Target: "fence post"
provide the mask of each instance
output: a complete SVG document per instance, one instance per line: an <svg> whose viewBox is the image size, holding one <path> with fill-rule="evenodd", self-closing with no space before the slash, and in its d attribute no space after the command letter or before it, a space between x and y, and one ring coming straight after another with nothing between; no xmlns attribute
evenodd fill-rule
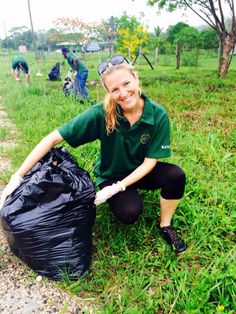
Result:
<svg viewBox="0 0 236 314"><path fill-rule="evenodd" d="M179 40L177 40L176 45L176 69L179 69L180 63L180 49Z"/></svg>
<svg viewBox="0 0 236 314"><path fill-rule="evenodd" d="M156 46L155 51L154 64L156 68L158 61L158 46L157 48Z"/></svg>
<svg viewBox="0 0 236 314"><path fill-rule="evenodd" d="M138 61L138 65L140 65L140 57L142 54L142 49L141 44L139 48Z"/></svg>

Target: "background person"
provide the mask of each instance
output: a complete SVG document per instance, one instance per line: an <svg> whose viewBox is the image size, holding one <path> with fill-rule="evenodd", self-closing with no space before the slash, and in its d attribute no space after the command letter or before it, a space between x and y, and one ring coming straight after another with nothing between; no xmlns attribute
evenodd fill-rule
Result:
<svg viewBox="0 0 236 314"><path fill-rule="evenodd" d="M30 84L30 78L29 67L27 62L24 58L23 56L15 56L12 60L12 74L15 78L16 81L20 84L21 84L20 75L20 69L25 74L26 80L26 84L28 88Z"/></svg>
<svg viewBox="0 0 236 314"><path fill-rule="evenodd" d="M65 47L61 49L61 51L63 55L67 60L68 64L71 66L71 70L74 72L75 76L75 80L76 84L79 88L79 89L81 96L86 98L89 97L89 94L86 88L86 83L88 75L88 70L86 67L74 53L70 53L68 48Z"/></svg>
<svg viewBox="0 0 236 314"><path fill-rule="evenodd" d="M185 173L176 165L159 161L159 158L170 156L170 137L169 120L165 109L142 93L139 84L139 78L125 57L121 55L116 55L107 62L103 62L99 67L98 70L107 93L104 103L97 104L83 112L47 136L37 145L11 179L1 196L1 202L4 203L6 197L11 194L14 189L19 186L24 176L33 165L38 161L55 145L60 143L64 140L73 147L77 147L83 144L99 139L101 144L101 150L94 171L100 191L96 192L95 205L108 201L112 211L119 220L126 224L133 224L138 218L144 209L144 203L137 189L152 190L160 189L160 219L158 226L163 237L179 253L183 252L186 248L184 241L178 237L176 232L171 225L171 219L183 195L185 186Z"/></svg>

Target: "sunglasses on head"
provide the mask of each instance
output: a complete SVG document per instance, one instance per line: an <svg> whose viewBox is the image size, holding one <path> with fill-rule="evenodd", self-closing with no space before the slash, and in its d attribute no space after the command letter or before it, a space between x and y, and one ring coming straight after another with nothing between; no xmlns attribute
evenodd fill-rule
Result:
<svg viewBox="0 0 236 314"><path fill-rule="evenodd" d="M101 75L111 66L113 66L121 64L125 62L129 64L130 63L128 59L122 55L120 54L116 54L118 55L113 56L110 60L102 62L98 67L98 74Z"/></svg>

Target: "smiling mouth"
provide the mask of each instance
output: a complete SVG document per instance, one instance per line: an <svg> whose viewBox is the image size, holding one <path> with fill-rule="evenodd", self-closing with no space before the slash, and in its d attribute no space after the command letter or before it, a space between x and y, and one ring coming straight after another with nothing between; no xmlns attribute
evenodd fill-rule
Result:
<svg viewBox="0 0 236 314"><path fill-rule="evenodd" d="M130 94L130 95L126 97L123 99L121 100L123 101L125 102L130 100L129 99L132 97L132 94Z"/></svg>

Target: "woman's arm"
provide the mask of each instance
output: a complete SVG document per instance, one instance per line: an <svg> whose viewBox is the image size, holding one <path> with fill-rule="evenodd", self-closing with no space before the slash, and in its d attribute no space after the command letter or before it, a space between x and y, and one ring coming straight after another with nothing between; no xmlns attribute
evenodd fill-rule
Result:
<svg viewBox="0 0 236 314"><path fill-rule="evenodd" d="M62 136L60 134L58 130L55 130L41 140L41 141L31 152L20 167L15 173L21 177L22 177L42 158L50 151L52 147L58 144L64 140Z"/></svg>
<svg viewBox="0 0 236 314"><path fill-rule="evenodd" d="M43 157L47 154L54 145L58 144L63 141L63 137L60 134L58 130L55 130L44 138L42 140L31 152L20 167L16 172L16 173L12 175L10 180L9 182L3 191L0 198L0 209L1 209L7 197L13 193L20 185L23 181L23 178L26 173Z"/></svg>
<svg viewBox="0 0 236 314"><path fill-rule="evenodd" d="M145 158L142 164L138 167L130 174L121 181L121 184L125 186L126 187L136 182L141 179L145 176L152 171L156 164L157 164L158 160L153 158Z"/></svg>
<svg viewBox="0 0 236 314"><path fill-rule="evenodd" d="M118 181L118 182L106 187L96 193L96 195L94 203L97 205L101 204L114 195L122 191L125 191L128 186L136 182L152 171L152 170L155 166L157 164L158 160L153 158L145 158L142 164L138 167L130 174L121 181Z"/></svg>

